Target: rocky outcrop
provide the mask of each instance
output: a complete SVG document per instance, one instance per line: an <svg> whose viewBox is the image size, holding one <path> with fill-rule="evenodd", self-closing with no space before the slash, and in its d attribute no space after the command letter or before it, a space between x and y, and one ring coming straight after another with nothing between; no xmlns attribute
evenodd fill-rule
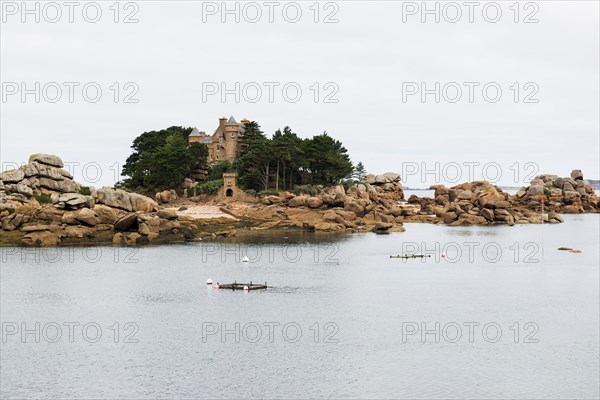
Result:
<svg viewBox="0 0 600 400"><path fill-rule="evenodd" d="M62 169L64 163L58 156L46 154L35 154L29 157L29 162L18 169L4 172L0 176L0 203L15 207L26 205L37 207L42 203L50 203L58 209L75 210L85 208L92 210L96 204L100 204L126 211L135 211L152 212L158 210L158 204L153 200L140 194L126 192L122 190L107 187L96 190L92 188L86 188L74 181L72 175L67 171Z"/></svg>
<svg viewBox="0 0 600 400"><path fill-rule="evenodd" d="M407 221L418 221L420 216L435 214L437 218L447 224L454 225L485 224L515 224L542 223L541 208L543 199L545 208L544 223L559 223L564 222L558 213L600 212L600 202L592 186L584 180L581 170L573 170L570 177L561 178L556 175L546 174L540 175L533 179L528 187L522 187L513 197L485 180L465 183L449 188L442 185L434 185L429 188L434 191L434 198L420 198L414 195L409 198L408 204L421 207L416 216L405 213L406 206L403 206L403 215L407 215Z"/></svg>
<svg viewBox="0 0 600 400"><path fill-rule="evenodd" d="M499 188L486 181L473 181L448 188L442 185L433 185L435 199L420 198L411 196L410 203L421 205L422 209L421 214L433 211L438 219L445 223L453 226L462 225L504 224L509 225L535 223L541 223L541 216L513 205L510 196Z"/></svg>
<svg viewBox="0 0 600 400"><path fill-rule="evenodd" d="M108 187L104 187L95 191L94 196L97 203L107 205L107 206L130 212L140 211L145 212L152 212L158 210L158 204L150 198L136 193L131 193L120 189L116 189Z"/></svg>
<svg viewBox="0 0 600 400"><path fill-rule="evenodd" d="M166 235L178 237L179 233L172 231L182 227L173 221L178 218L177 212L162 210L158 217L159 206L154 200L146 196L108 187L97 189L84 187L74 181L72 175L67 171L62 169L64 162L58 156L46 154L34 154L29 158L29 162L18 169L0 173L0 223L3 231L23 232L21 244L25 246L59 246L64 240L94 237L108 231L127 231L148 228L143 240L148 241L159 237L159 231ZM126 245L139 240L123 240ZM144 215L150 215L144 219L143 228L140 219Z"/></svg>
<svg viewBox="0 0 600 400"><path fill-rule="evenodd" d="M309 193L297 193L283 192L278 195L267 195L234 207L230 204L217 204L228 216L208 223L198 214L193 218L180 203L191 204L185 199L178 200L175 192L165 191L156 194L156 201L146 196L108 187L98 189L81 187L63 168L60 158L50 155L33 155L28 164L0 175L0 220L2 230L16 237L26 246L47 246L66 245L101 238L103 244L128 245L173 242L236 235L239 225L252 229L297 229L332 232L365 232L386 233L404 231L403 222L445 223L450 225L517 224L541 223L540 202L544 198L548 208L543 222L552 223L563 222L558 212L597 212L598 199L593 190L584 180L581 171L575 169L569 178L561 178L555 175L540 175L514 196L510 196L499 188L485 181L468 182L448 188L442 185L434 185L434 198L420 198L413 195L406 201L399 174L390 172L379 175L370 175L363 181L346 188L341 185L325 188L308 188ZM162 208L159 203L172 205L170 209Z"/></svg>
<svg viewBox="0 0 600 400"><path fill-rule="evenodd" d="M76 209L84 207L90 208L94 208L95 201L93 197L88 195L84 195L77 193L67 193L61 194L55 193L51 195L52 202L57 208L70 209Z"/></svg>
<svg viewBox="0 0 600 400"><path fill-rule="evenodd" d="M29 162L18 169L6 171L0 174L0 201L9 202L17 204L28 204L37 205L37 197L44 195L71 193L79 194L81 186L74 182L70 173L62 169L63 163L59 157L45 154L37 154L31 156ZM58 196L52 200L58 202Z"/></svg>
<svg viewBox="0 0 600 400"><path fill-rule="evenodd" d="M399 173L388 172L380 175L369 175L364 181L351 186L347 190L341 185L323 189L318 193L309 195L302 193L295 195L288 192L281 193L277 196L270 195L262 197L260 203L238 211L235 217L246 218L258 218L266 220L259 229L264 229L276 227L292 227L310 230L334 232L346 231L357 232L367 232L372 231L380 233L390 231L398 232L405 230L402 226L403 214L414 214L416 206L405 202ZM377 224L383 225L376 229Z"/></svg>
<svg viewBox="0 0 600 400"><path fill-rule="evenodd" d="M63 168L64 164L61 158L57 156L53 155L45 154L41 154L32 154L29 158L29 163L33 163L35 162L53 167L59 168Z"/></svg>
<svg viewBox="0 0 600 400"><path fill-rule="evenodd" d="M593 187L583 179L583 174L581 170L573 170L569 177L558 177L557 175L545 174L537 176L530 182L530 186L521 188L510 200L513 204L533 210L541 210L541 201L544 200L545 210L566 213L600 212L600 199L596 194Z"/></svg>
<svg viewBox="0 0 600 400"><path fill-rule="evenodd" d="M403 200L404 198L403 188L401 182L401 178L399 174L394 172L387 172L380 175L367 175L365 181L358 185L368 185L373 188L379 193L384 193L393 194L396 200Z"/></svg>
<svg viewBox="0 0 600 400"><path fill-rule="evenodd" d="M185 178L192 182L191 183L186 180L184 183L183 187L186 188L192 187L196 182L203 182L207 180L208 176L208 165L204 164L200 164L193 169L190 174L189 178Z"/></svg>

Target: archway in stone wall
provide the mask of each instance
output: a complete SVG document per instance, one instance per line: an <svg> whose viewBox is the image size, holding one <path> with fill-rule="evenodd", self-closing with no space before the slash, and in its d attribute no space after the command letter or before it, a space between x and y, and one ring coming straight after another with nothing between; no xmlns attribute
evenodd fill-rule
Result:
<svg viewBox="0 0 600 400"><path fill-rule="evenodd" d="M232 197L233 195L233 190L230 188L229 187L226 191L226 196L228 197Z"/></svg>

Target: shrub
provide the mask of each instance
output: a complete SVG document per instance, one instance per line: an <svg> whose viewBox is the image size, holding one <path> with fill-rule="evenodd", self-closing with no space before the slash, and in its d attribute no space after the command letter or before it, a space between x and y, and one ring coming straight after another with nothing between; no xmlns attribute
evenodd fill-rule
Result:
<svg viewBox="0 0 600 400"><path fill-rule="evenodd" d="M249 195L255 196L257 194L256 190L252 189L247 189L249 190L245 190L244 192Z"/></svg>
<svg viewBox="0 0 600 400"><path fill-rule="evenodd" d="M89 196L90 194L91 196L91 191L89 187L85 186L81 186L79 191L80 193L80 194Z"/></svg>
<svg viewBox="0 0 600 400"><path fill-rule="evenodd" d="M48 204L52 203L51 195L47 194L40 194L39 196L35 196L36 200L41 204Z"/></svg>
<svg viewBox="0 0 600 400"><path fill-rule="evenodd" d="M319 193L320 189L314 186L310 185L298 185L294 187L294 188L291 192L295 194L296 195L306 194L307 195L313 196Z"/></svg>
<svg viewBox="0 0 600 400"><path fill-rule="evenodd" d="M223 186L223 179L217 179L215 180L208 181L202 184L198 184L192 188L188 189L188 194L190 193L189 190L191 189L195 195L204 194L213 195L217 193Z"/></svg>
<svg viewBox="0 0 600 400"><path fill-rule="evenodd" d="M348 179L349 180L344 180L339 183L344 187L345 191L349 191L347 190L354 184L359 182L354 180Z"/></svg>
<svg viewBox="0 0 600 400"><path fill-rule="evenodd" d="M266 189L268 190L263 190L257 193L261 196L266 195L275 195L275 196L279 195L279 192L277 190L273 189Z"/></svg>

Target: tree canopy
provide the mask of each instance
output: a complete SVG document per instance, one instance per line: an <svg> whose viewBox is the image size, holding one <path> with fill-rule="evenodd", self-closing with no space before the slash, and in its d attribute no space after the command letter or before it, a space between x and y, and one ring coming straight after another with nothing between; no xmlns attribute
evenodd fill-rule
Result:
<svg viewBox="0 0 600 400"><path fill-rule="evenodd" d="M266 136L257 121L245 123L243 134L240 138L235 161L218 163L212 167L209 173L209 180L220 180L223 172L238 171L240 187L257 191L272 190L291 190L297 185L335 185L364 171L360 163L355 171L346 149L339 140L334 139L325 132L310 138L301 138L288 126L277 130L270 138ZM184 179L190 175L191 171L201 165L205 165L208 153L206 145L199 143L189 144L187 138L193 129L175 126L163 130L145 132L135 138L131 147L133 151L124 164L122 171L123 181L121 185L127 189L141 191L153 191L181 188Z"/></svg>
<svg viewBox="0 0 600 400"><path fill-rule="evenodd" d="M205 144L197 143L188 144L187 137L193 129L173 126L163 130L145 132L135 138L131 147L134 151L127 159L123 167L121 175L125 177L121 185L132 190L152 191L176 188L180 188L184 179L188 176L194 167L206 161L208 150Z"/></svg>
<svg viewBox="0 0 600 400"><path fill-rule="evenodd" d="M364 181L367 175L367 171L362 162L359 161L357 165L354 168L353 172L352 177L355 181L360 182Z"/></svg>
<svg viewBox="0 0 600 400"><path fill-rule="evenodd" d="M350 176L353 171L353 166L347 153L341 142L324 133L310 138L302 139L288 126L276 131L270 139L266 137L257 122L253 121L246 124L244 134L241 138L236 166L239 176L240 185L248 189L261 190L276 189L274 190L290 189L299 184L326 185L333 185Z"/></svg>

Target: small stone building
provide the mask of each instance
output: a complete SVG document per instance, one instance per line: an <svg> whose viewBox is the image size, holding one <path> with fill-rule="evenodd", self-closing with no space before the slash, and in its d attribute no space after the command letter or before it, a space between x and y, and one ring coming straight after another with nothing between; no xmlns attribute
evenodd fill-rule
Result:
<svg viewBox="0 0 600 400"><path fill-rule="evenodd" d="M219 192L219 196L226 199L236 199L243 193L242 190L237 187L237 183L238 173L223 173L223 179L224 183L223 187Z"/></svg>

